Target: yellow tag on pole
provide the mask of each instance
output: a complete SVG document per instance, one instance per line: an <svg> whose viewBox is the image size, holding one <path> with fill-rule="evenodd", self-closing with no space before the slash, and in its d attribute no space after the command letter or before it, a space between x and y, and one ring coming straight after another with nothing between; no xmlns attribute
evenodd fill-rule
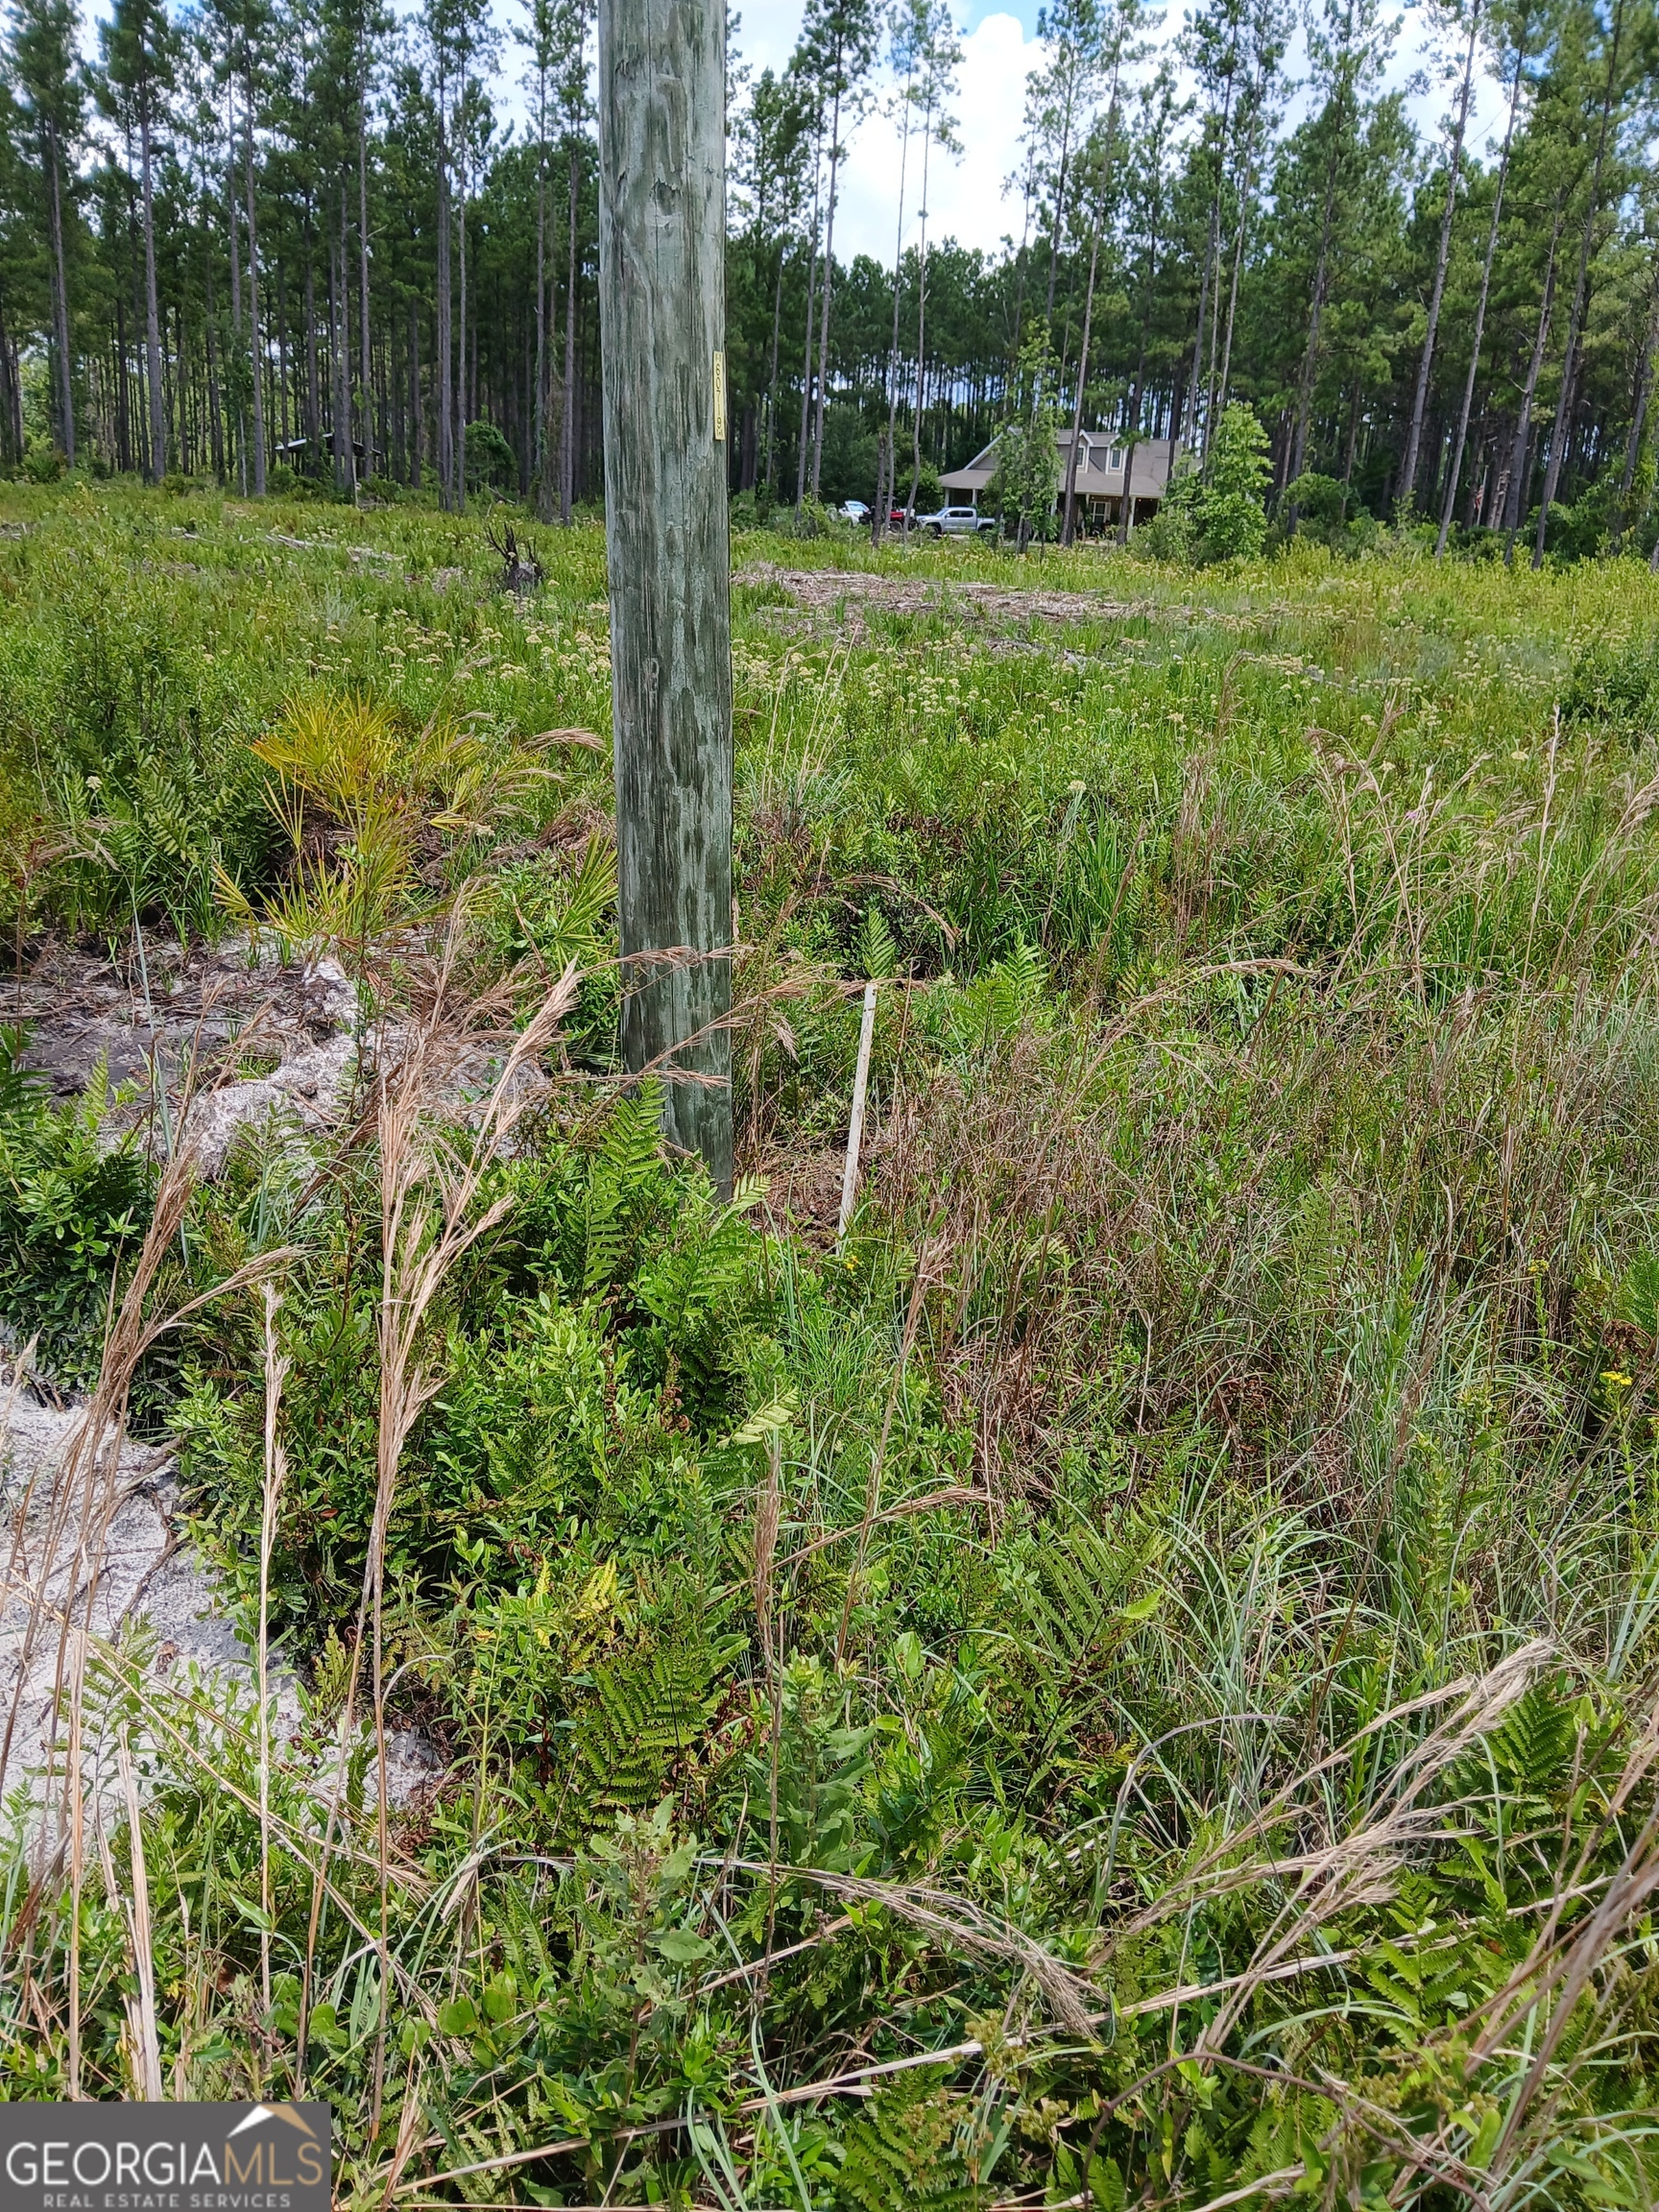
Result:
<svg viewBox="0 0 1659 2212"><path fill-rule="evenodd" d="M713 440L718 443L724 443L726 438L726 369L724 349L716 349L713 354L712 382L713 416Z"/></svg>

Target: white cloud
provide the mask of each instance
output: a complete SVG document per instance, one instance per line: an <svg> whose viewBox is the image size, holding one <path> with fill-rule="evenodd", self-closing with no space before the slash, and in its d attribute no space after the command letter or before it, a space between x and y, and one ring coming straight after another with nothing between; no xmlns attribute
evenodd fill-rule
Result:
<svg viewBox="0 0 1659 2212"><path fill-rule="evenodd" d="M928 230L933 241L952 237L965 247L996 251L1005 233L1018 231L1022 216L1018 196L1004 196L1005 180L1017 170L1026 80L1037 60L1037 49L1014 15L1000 12L986 16L963 41L963 62L954 108L963 153L957 157L933 147L928 171ZM864 252L890 265L900 214L901 135L897 117L878 112L865 122L851 141L836 221L837 260ZM917 238L921 202L921 147L913 134L904 170L903 228L906 246Z"/></svg>

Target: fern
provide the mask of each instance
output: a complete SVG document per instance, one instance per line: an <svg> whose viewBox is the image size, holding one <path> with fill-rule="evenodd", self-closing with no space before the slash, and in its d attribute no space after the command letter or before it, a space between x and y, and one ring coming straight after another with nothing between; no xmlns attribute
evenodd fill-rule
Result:
<svg viewBox="0 0 1659 2212"><path fill-rule="evenodd" d="M648 1078L634 1092L617 1097L607 1123L602 1141L592 1160L584 1205L583 1286L589 1290L603 1288L619 1279L637 1197L654 1177L661 1159L661 1084Z"/></svg>
<svg viewBox="0 0 1659 2212"><path fill-rule="evenodd" d="M1037 947L1021 937L1008 956L998 961L963 990L952 1019L959 1046L970 1052L987 1052L1005 1043L1024 1023L1042 1016L1048 972L1046 960Z"/></svg>
<svg viewBox="0 0 1659 2212"><path fill-rule="evenodd" d="M638 1812L660 1801L673 1765L696 1744L720 1697L709 1687L722 1654L707 1646L671 1646L627 1655L595 1671L592 1697L576 1720L577 1767L598 1807Z"/></svg>
<svg viewBox="0 0 1659 2212"><path fill-rule="evenodd" d="M1047 2196L1047 2202L1087 2202L1093 2212L1123 2212L1127 2200L1126 2186L1118 2161L1110 2155L1097 2154L1090 2162L1088 2198L1084 2200L1080 2159L1063 2140L1057 2144Z"/></svg>
<svg viewBox="0 0 1659 2212"><path fill-rule="evenodd" d="M711 1215L686 1209L678 1239L640 1268L633 1287L637 1304L658 1325L661 1350L671 1358L684 1408L699 1429L723 1425L729 1414L734 1367L733 1352L735 1322L740 1316L754 1269L756 1239L744 1217L741 1192L738 1201Z"/></svg>
<svg viewBox="0 0 1659 2212"><path fill-rule="evenodd" d="M878 2088L863 2114L849 2123L839 2188L843 2200L860 2212L968 2212L986 2201L988 2192L973 2183L958 2146L959 2126L970 2110L965 2101L942 2088L943 2069L919 2068Z"/></svg>
<svg viewBox="0 0 1659 2212"><path fill-rule="evenodd" d="M754 1240L736 1210L729 1208L703 1231L668 1251L637 1281L637 1291L640 1304L677 1339L685 1339L742 1286L748 1274Z"/></svg>
<svg viewBox="0 0 1659 2212"><path fill-rule="evenodd" d="M854 965L863 978L878 981L885 980L895 974L898 955L897 944L879 907L872 906L866 911L854 950Z"/></svg>
<svg viewBox="0 0 1659 2212"><path fill-rule="evenodd" d="M1571 1767L1578 1729L1575 1706L1564 1697L1559 1685L1542 1679L1529 1686L1487 1741L1491 1757L1507 1796L1545 1800L1564 1782Z"/></svg>
<svg viewBox="0 0 1659 2212"><path fill-rule="evenodd" d="M1135 1563L1086 1525L1080 1523L1062 1536L1044 1543L1034 1556L1032 1577L1018 1594L1031 1643L1061 1676L1069 1678L1083 1669L1139 1617L1135 1607L1120 1608L1118 1601L1127 1568Z"/></svg>
<svg viewBox="0 0 1659 2212"><path fill-rule="evenodd" d="M44 1102L47 1090L46 1079L39 1071L28 1069L21 1063L29 1039L29 1029L27 1024L0 1024L0 1120L35 1119Z"/></svg>

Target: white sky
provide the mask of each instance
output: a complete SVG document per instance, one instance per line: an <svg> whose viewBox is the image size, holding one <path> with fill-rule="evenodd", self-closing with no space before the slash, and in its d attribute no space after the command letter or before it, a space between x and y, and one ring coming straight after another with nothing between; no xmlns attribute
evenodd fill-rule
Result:
<svg viewBox="0 0 1659 2212"><path fill-rule="evenodd" d="M993 251L1022 223L1019 196L1003 196L1003 183L1017 169L1026 80L1040 58L1034 36L1035 5L1015 13L1003 7L982 6L962 11L964 59L954 108L964 155L958 159L932 149L928 180L929 235ZM878 109L852 138L836 217L836 258L865 252L889 264L894 252L900 183L900 139L892 119ZM801 23L801 0L741 0L741 21L736 45L753 69L782 66L792 50ZM921 181L914 144L905 185L905 241L915 238Z"/></svg>

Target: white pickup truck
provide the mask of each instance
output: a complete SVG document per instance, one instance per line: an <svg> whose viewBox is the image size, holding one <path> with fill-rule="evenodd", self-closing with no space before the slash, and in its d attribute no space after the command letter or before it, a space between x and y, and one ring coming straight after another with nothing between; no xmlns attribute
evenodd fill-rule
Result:
<svg viewBox="0 0 1659 2212"><path fill-rule="evenodd" d="M978 535L995 536L1000 533L1000 523L997 517L980 514L974 506L948 506L936 512L917 518L917 526L935 539L948 535Z"/></svg>

